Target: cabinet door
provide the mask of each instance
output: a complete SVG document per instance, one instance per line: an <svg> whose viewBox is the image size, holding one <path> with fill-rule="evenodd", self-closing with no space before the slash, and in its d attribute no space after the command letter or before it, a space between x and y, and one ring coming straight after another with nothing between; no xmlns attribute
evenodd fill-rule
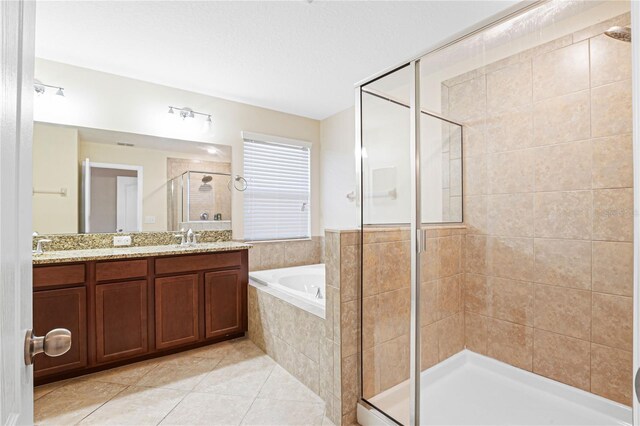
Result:
<svg viewBox="0 0 640 426"><path fill-rule="evenodd" d="M49 357L42 354L36 356L34 360L34 376L38 378L70 370L82 368L87 365L87 341L86 318L86 293L85 286L65 289L37 291L33 293L33 327L35 335L42 336L54 328L66 328L72 333L72 342L70 350L62 356L56 357Z"/></svg>
<svg viewBox="0 0 640 426"><path fill-rule="evenodd" d="M198 320L199 316L198 305L198 274L164 277L155 279L155 316L156 348L161 349L178 346L199 340Z"/></svg>
<svg viewBox="0 0 640 426"><path fill-rule="evenodd" d="M246 315L244 291L241 278L241 274L239 270L232 270L230 271L211 272L205 274L205 312L206 316L205 327L205 337L210 338L245 331L245 315Z"/></svg>
<svg viewBox="0 0 640 426"><path fill-rule="evenodd" d="M96 285L96 358L98 363L104 363L143 354L148 350L147 305L147 280L120 282Z"/></svg>

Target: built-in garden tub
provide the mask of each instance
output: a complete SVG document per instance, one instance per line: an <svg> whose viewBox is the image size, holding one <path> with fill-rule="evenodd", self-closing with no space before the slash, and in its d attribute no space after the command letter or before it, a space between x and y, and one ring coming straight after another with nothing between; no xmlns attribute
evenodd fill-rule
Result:
<svg viewBox="0 0 640 426"><path fill-rule="evenodd" d="M325 309L326 293L324 264L311 265L249 272L248 311L248 335L251 340L283 367L315 392L319 394L321 371L320 367L321 349L325 334Z"/></svg>

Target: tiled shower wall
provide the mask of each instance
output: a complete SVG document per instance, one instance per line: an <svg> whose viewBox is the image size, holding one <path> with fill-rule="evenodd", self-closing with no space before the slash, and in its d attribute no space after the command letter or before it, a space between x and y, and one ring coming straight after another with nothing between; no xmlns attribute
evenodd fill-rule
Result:
<svg viewBox="0 0 640 426"><path fill-rule="evenodd" d="M365 230L363 252L362 308L363 352L363 391L366 399L409 379L410 318L410 234L408 229L392 228L373 228ZM462 296L463 278L463 255L464 227L458 226L426 228L426 249L421 255L421 301L420 305L421 325L421 363L423 370L430 367L462 350L464 346L464 317Z"/></svg>
<svg viewBox="0 0 640 426"><path fill-rule="evenodd" d="M513 56L445 82L443 113L465 124L464 168L465 172L464 205L466 227L465 340L467 348L533 372L629 405L631 400L632 354L633 199L632 180L631 61L630 44L607 38L602 32L611 25L629 25L628 14Z"/></svg>

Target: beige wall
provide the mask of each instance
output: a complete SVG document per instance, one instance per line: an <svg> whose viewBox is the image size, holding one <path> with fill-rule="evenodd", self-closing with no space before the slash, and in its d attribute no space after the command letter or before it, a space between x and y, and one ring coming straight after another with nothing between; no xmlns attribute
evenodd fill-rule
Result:
<svg viewBox="0 0 640 426"><path fill-rule="evenodd" d="M34 123L33 146L33 188L37 191L60 191L62 187L67 189L67 197L53 194L33 194L33 230L41 234L52 233L78 233L78 133L76 129L38 123Z"/></svg>
<svg viewBox="0 0 640 426"><path fill-rule="evenodd" d="M355 201L348 200L346 195L352 192L356 193L357 180L355 166L355 111L352 107L322 120L320 129L321 137L321 158L322 172L321 179L322 227L328 229L355 228L359 223L359 212Z"/></svg>
<svg viewBox="0 0 640 426"><path fill-rule="evenodd" d="M66 101L62 107L49 104L45 98L34 104L34 120L76 126L227 145L232 146L232 173L242 175L243 163L243 142L241 138L241 130L308 141L312 143L311 158L311 229L313 235L320 235L320 121L186 91L37 58L35 70L36 79L65 87ZM196 110L212 114L213 126L210 132L202 133L199 126L192 127L184 126L181 120L172 120L167 111L170 104L190 107ZM232 202L232 215L234 238L239 239L243 237L242 193L235 191ZM167 223L156 220L156 225Z"/></svg>
<svg viewBox="0 0 640 426"><path fill-rule="evenodd" d="M605 37L601 32L611 25L628 25L629 15L572 34L445 82L449 113L479 137L465 139L465 221L470 231L466 238L465 339L469 349L630 406L631 400L633 308L633 212L631 118L631 45Z"/></svg>
<svg viewBox="0 0 640 426"><path fill-rule="evenodd" d="M134 165L143 167L143 231L167 231L167 215L168 211L167 204L167 164L168 158L179 158L201 160L206 161L207 157L184 153L123 146L84 141L80 141L79 148L79 157L81 161L87 158L94 162ZM154 224L145 223L145 216L155 216Z"/></svg>

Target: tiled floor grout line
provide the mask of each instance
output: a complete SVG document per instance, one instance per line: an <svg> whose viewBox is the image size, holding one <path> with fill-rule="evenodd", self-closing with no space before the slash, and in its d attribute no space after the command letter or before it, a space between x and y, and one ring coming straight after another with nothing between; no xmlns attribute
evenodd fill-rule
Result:
<svg viewBox="0 0 640 426"><path fill-rule="evenodd" d="M167 413L156 425L160 425L179 405L183 402L185 398L193 393L195 388L212 372L215 370L226 357L226 355L221 358L218 361L210 371L203 375L201 379L195 384L191 390L186 391L185 395L181 398L179 402L173 407ZM196 358L203 359L208 359L202 356L202 358L193 356Z"/></svg>
<svg viewBox="0 0 640 426"><path fill-rule="evenodd" d="M77 425L79 424L86 419L91 415L101 408L106 404L124 392L132 386L130 385L122 385L125 386L122 390L118 392L108 399L102 403L97 407L85 416L81 418L78 422L74 423Z"/></svg>
<svg viewBox="0 0 640 426"><path fill-rule="evenodd" d="M273 366L267 377L256 394L251 403L251 404L243 416L239 423L241 425L249 412L250 412L256 400L260 394L265 385L273 373L274 369L275 371L275 366ZM269 357L276 365L280 365L272 359L274 358Z"/></svg>

